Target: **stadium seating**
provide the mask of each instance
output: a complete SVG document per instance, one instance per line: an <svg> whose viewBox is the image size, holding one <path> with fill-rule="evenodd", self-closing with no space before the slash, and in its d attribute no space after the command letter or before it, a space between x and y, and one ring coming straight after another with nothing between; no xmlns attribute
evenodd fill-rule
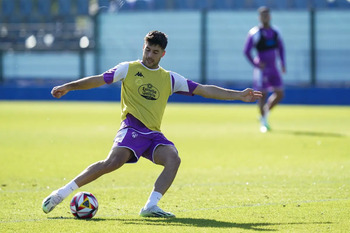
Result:
<svg viewBox="0 0 350 233"><path fill-rule="evenodd" d="M211 4L211 0L174 0L174 9L179 10L194 10L209 9Z"/></svg>
<svg viewBox="0 0 350 233"><path fill-rule="evenodd" d="M1 5L1 14L4 18L4 16L7 17L11 16L14 12L15 8L15 4L13 0L2 0Z"/></svg>
<svg viewBox="0 0 350 233"><path fill-rule="evenodd" d="M156 10L167 10L169 9L168 5L168 1L160 0L153 0L154 8Z"/></svg>
<svg viewBox="0 0 350 233"><path fill-rule="evenodd" d="M77 0L76 5L77 3L77 15L88 15L89 13L89 1L85 0Z"/></svg>
<svg viewBox="0 0 350 233"><path fill-rule="evenodd" d="M134 6L135 5L133 1L132 3L130 2L121 2L119 3L112 3L112 7L109 8L110 11L135 11Z"/></svg>
<svg viewBox="0 0 350 233"><path fill-rule="evenodd" d="M20 15L22 16L26 16L26 17L32 14L33 7L33 3L32 1L24 0L20 0L19 8L20 10Z"/></svg>
<svg viewBox="0 0 350 233"><path fill-rule="evenodd" d="M67 16L71 14L71 0L59 0L58 3L59 7L58 8L58 14L61 16Z"/></svg>
<svg viewBox="0 0 350 233"><path fill-rule="evenodd" d="M232 5L232 0L224 0L220 1L212 1L210 5L210 8L214 10L215 10L232 9L233 3Z"/></svg>
<svg viewBox="0 0 350 233"><path fill-rule="evenodd" d="M192 10L196 9L195 6L195 0L175 0L174 2L174 6L176 9L183 10Z"/></svg>
<svg viewBox="0 0 350 233"><path fill-rule="evenodd" d="M350 1L346 0L336 0L334 4L336 5L336 7L343 9L349 9L350 7Z"/></svg>
<svg viewBox="0 0 350 233"><path fill-rule="evenodd" d="M110 6L110 1L108 0L98 0L99 12L103 12L108 11L108 9Z"/></svg>
<svg viewBox="0 0 350 233"><path fill-rule="evenodd" d="M42 16L46 17L50 17L51 15L51 9L52 1L50 0L37 0L37 5L38 13Z"/></svg>
<svg viewBox="0 0 350 233"><path fill-rule="evenodd" d="M85 35L84 28L78 28L76 24L76 18L79 16L89 16L89 0L1 0L0 24L2 32L0 36L0 50L12 49L17 50L24 50L29 49L24 45L29 38L33 38L34 44L30 49L39 50L48 49L52 50L69 49L79 49L79 41L82 36Z"/></svg>
<svg viewBox="0 0 350 233"><path fill-rule="evenodd" d="M201 0L203 1L199 0L196 0L195 5L196 8L199 9L210 9L210 0Z"/></svg>
<svg viewBox="0 0 350 233"><path fill-rule="evenodd" d="M295 0L291 2L295 3L293 4L293 8L298 9L307 9L311 6L310 5L309 1L301 0ZM324 1L322 0L317 0L320 1Z"/></svg>
<svg viewBox="0 0 350 233"><path fill-rule="evenodd" d="M0 0L1 5L0 18L1 33L0 36L0 49L24 49L23 45L25 40L32 35L37 39L38 45L33 49L48 49L43 42L45 36L51 35L55 38L54 47L49 49L73 48L79 49L77 40L86 33L83 28L79 28L76 24L78 17L83 18L87 18L91 17L89 12L90 4L94 3L98 3L98 12L116 11L135 12L171 10L182 11L192 11L204 9L217 11L238 10L255 10L260 6L264 5L268 6L274 10L308 10L312 8L323 10L326 9L350 9L350 0L98 0L94 1L86 0ZM86 30L91 34L91 28Z"/></svg>
<svg viewBox="0 0 350 233"><path fill-rule="evenodd" d="M274 8L278 10L287 10L291 7L290 5L290 1L281 1L275 0L274 3Z"/></svg>
<svg viewBox="0 0 350 233"><path fill-rule="evenodd" d="M154 4L152 0L140 0L136 1L130 1L120 2L119 5L118 10L123 11L149 11L154 9Z"/></svg>
<svg viewBox="0 0 350 233"><path fill-rule="evenodd" d="M151 0L142 0L140 1L141 0L134 2L134 9L137 10L145 11L146 10L152 10L154 9L153 5L153 1Z"/></svg>

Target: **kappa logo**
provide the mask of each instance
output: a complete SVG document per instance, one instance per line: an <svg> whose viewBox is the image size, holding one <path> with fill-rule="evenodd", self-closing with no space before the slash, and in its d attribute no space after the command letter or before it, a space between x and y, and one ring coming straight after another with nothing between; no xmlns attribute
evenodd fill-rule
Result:
<svg viewBox="0 0 350 233"><path fill-rule="evenodd" d="M142 72L138 72L133 76L143 77L144 79L144 74L143 76Z"/></svg>

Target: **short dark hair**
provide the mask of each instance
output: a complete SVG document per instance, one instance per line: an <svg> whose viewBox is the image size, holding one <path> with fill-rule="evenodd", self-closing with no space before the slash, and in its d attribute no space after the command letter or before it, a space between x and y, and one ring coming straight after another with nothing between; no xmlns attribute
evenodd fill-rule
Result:
<svg viewBox="0 0 350 233"><path fill-rule="evenodd" d="M164 51L167 46L168 41L167 36L165 33L158 31L154 30L156 31L151 31L144 37L145 42L147 42L151 45L159 45Z"/></svg>
<svg viewBox="0 0 350 233"><path fill-rule="evenodd" d="M260 14L264 12L269 13L270 11L270 9L269 8L265 6L262 6L258 8L259 15Z"/></svg>

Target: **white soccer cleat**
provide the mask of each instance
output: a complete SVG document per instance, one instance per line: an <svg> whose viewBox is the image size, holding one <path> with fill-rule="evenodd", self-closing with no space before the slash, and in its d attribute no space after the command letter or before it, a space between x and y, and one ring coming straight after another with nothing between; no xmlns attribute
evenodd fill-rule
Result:
<svg viewBox="0 0 350 233"><path fill-rule="evenodd" d="M63 201L63 197L59 195L57 191L53 191L50 195L43 200L42 204L42 208L45 213L48 213L52 211L57 205Z"/></svg>
<svg viewBox="0 0 350 233"><path fill-rule="evenodd" d="M147 209L142 208L139 215L142 217L150 217L167 218L174 218L175 216L175 215L169 212L166 212L161 209L156 205L153 206Z"/></svg>
<svg viewBox="0 0 350 233"><path fill-rule="evenodd" d="M271 129L268 123L266 118L265 117L261 117L260 119L261 127L260 125L260 130L262 133L266 133L266 132L271 130Z"/></svg>
<svg viewBox="0 0 350 233"><path fill-rule="evenodd" d="M264 125L260 126L260 132L262 133L266 133L268 130L269 129L265 126Z"/></svg>

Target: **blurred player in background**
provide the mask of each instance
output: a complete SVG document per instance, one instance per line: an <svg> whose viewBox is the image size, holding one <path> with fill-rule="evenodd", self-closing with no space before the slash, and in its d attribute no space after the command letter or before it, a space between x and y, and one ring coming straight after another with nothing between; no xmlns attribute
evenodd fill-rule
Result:
<svg viewBox="0 0 350 233"><path fill-rule="evenodd" d="M268 117L270 110L276 106L281 101L284 96L284 92L282 78L280 72L278 71L276 57L279 55L282 73L286 73L284 46L282 40L281 35L277 29L270 25L271 17L269 8L265 7L260 7L258 10L261 25L254 27L249 31L244 50L245 55L254 67L254 73L253 88L262 92L264 96L258 102L260 114L261 114L260 121L261 124L260 131L265 132L271 129L268 122ZM257 52L257 56L253 59L252 52L253 48L255 48ZM268 96L270 91L272 94Z"/></svg>
<svg viewBox="0 0 350 233"><path fill-rule="evenodd" d="M262 97L262 93L249 88L242 91L231 90L212 85L203 85L186 79L182 76L174 72L166 70L159 66L159 62L165 54L165 49L168 42L167 35L158 31L151 31L144 37L143 55L142 60L121 63L100 75L87 77L52 88L51 94L56 98L60 98L70 91L90 89L120 81L122 84L121 97L122 121L109 154L106 159L92 164L66 185L52 192L48 197L43 200L42 207L45 213L49 212L75 190L93 181L103 175L119 168L126 163L136 163L141 156L155 163L164 167L156 182L147 202L140 212L141 217L176 217L172 213L164 211L157 206L159 201L171 185L177 173L180 163L180 158L174 144L161 133L160 128L163 115L169 96L174 93L189 95L198 95L208 98L227 100L240 100L246 102L253 102Z"/></svg>

